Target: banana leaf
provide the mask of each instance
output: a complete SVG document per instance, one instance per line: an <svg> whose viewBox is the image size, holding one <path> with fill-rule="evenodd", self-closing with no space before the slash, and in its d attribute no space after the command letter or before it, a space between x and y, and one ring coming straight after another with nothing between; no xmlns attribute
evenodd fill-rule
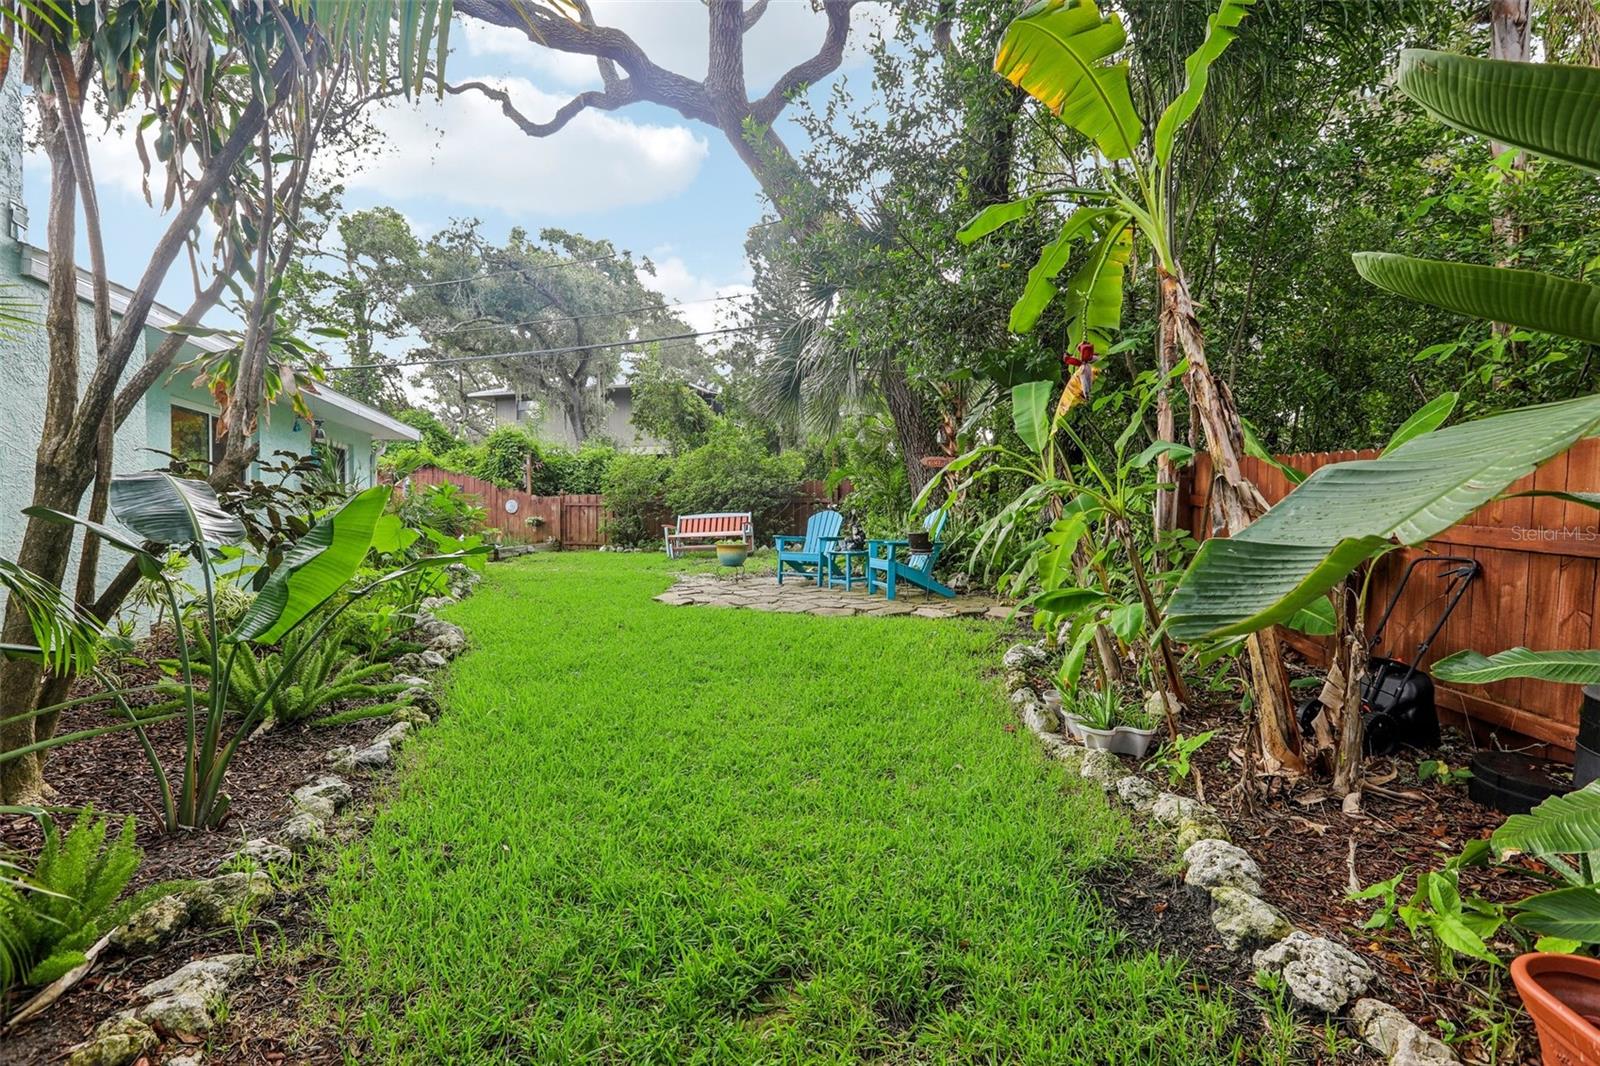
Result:
<svg viewBox="0 0 1600 1066"><path fill-rule="evenodd" d="M1104 19L1092 0L1064 4L1059 0L1041 0L1023 11L1006 29L993 64L995 71L1040 101L1063 120L1093 141L1108 160L1132 157L1142 127L1133 106L1127 62L1101 65L1127 43L1121 19L1115 13Z"/></svg>
<svg viewBox="0 0 1600 1066"><path fill-rule="evenodd" d="M1572 886L1535 895L1516 904L1517 912L1512 919L1513 925L1531 930L1545 936L1577 941L1587 944L1600 943L1600 886Z"/></svg>
<svg viewBox="0 0 1600 1066"><path fill-rule="evenodd" d="M1406 49L1402 54L1396 78L1401 89L1440 121L1464 131L1485 136L1497 142L1594 171L1600 169L1600 124L1593 120L1600 111L1600 70L1595 67L1482 59L1423 49Z"/></svg>
<svg viewBox="0 0 1600 1066"><path fill-rule="evenodd" d="M1542 332L1600 344L1600 287L1534 271L1414 258L1385 252L1356 252L1352 257L1358 273L1371 284L1404 297L1471 317L1502 322Z"/></svg>
<svg viewBox="0 0 1600 1066"><path fill-rule="evenodd" d="M375 526L386 505L391 491L389 486L377 486L352 496L337 511L321 520L309 533L299 539L286 553L228 639L235 641L250 641L265 644L274 643L342 589L361 565L373 540Z"/></svg>
<svg viewBox="0 0 1600 1066"><path fill-rule="evenodd" d="M1568 401L1525 408L1419 435L1379 459L1338 463L1317 470L1270 511L1236 536L1208 540L1200 547L1175 592L1167 612L1172 636L1186 642L1248 633L1283 622L1335 586L1358 565L1397 544L1414 546L1445 531L1542 463L1586 437L1600 433L1600 394Z"/></svg>
<svg viewBox="0 0 1600 1066"><path fill-rule="evenodd" d="M1018 435L1029 449L1037 453L1043 451L1049 438L1050 428L1049 400L1054 387L1053 383L1048 381L1032 381L1015 385L1012 390L1012 411L1014 427Z"/></svg>
<svg viewBox="0 0 1600 1066"><path fill-rule="evenodd" d="M1223 0L1217 10L1208 17L1206 35L1201 45L1185 59L1186 79L1184 88L1168 106L1158 121L1154 137L1155 158L1164 166L1170 159L1176 133L1198 108L1207 86L1210 68L1238 35L1238 29L1254 0Z"/></svg>
<svg viewBox="0 0 1600 1066"><path fill-rule="evenodd" d="M1502 861L1510 856L1521 854L1544 859L1556 856L1586 853L1600 849L1600 782L1592 782L1581 790L1549 797L1527 814L1512 815L1491 835L1490 844L1497 858Z"/></svg>
<svg viewBox="0 0 1600 1066"><path fill-rule="evenodd" d="M1600 684L1600 650L1533 651L1525 647L1516 647L1487 657L1476 651L1466 650L1451 655L1437 662L1431 671L1436 679L1454 683L1485 684L1516 678L1528 678L1559 683L1580 684Z"/></svg>
<svg viewBox="0 0 1600 1066"><path fill-rule="evenodd" d="M222 510L214 490L205 482L180 478L161 471L144 471L113 478L108 489L109 508L122 525L146 541L183 547L194 545L213 546L237 543L245 537L245 528L238 518Z"/></svg>

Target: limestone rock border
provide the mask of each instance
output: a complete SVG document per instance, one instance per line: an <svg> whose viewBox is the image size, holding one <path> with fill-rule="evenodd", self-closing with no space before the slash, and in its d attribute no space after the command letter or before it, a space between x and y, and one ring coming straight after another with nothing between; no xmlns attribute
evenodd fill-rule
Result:
<svg viewBox="0 0 1600 1066"><path fill-rule="evenodd" d="M1213 898L1212 922L1223 944L1233 951L1251 950L1257 972L1277 975L1289 995L1303 1010L1333 1016L1349 1010L1347 1021L1354 1034L1393 1066L1453 1066L1459 1062L1447 1046L1424 1032L1392 1005L1363 996L1375 973L1366 960L1342 944L1295 928L1285 915L1262 897L1260 867L1248 852L1231 842L1217 809L1195 799L1160 790L1125 767L1120 757L1108 751L1085 749L1061 734L1061 721L1033 686L1029 673L1046 665L1051 657L1041 641L1008 647L1001 661L1010 706L1048 754L1170 833L1176 844L1173 856L1185 866L1184 884Z"/></svg>

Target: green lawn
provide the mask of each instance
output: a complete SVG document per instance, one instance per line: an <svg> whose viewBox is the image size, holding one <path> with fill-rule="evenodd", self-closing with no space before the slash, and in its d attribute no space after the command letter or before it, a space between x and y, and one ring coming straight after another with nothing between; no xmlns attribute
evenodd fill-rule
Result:
<svg viewBox="0 0 1600 1066"><path fill-rule="evenodd" d="M444 717L411 746L398 782L365 842L341 855L326 916L343 961L329 991L346 1031L370 1042L360 1061L507 1063L853 1062L1238 1063L1235 1007L1192 988L1176 963L1120 949L1110 917L1082 889L1084 870L1136 847L1128 823L1015 732L996 677L999 631L991 625L905 618L823 618L654 604L672 576L660 556L573 554L535 556L493 568L480 591L451 614L469 630L474 648L453 666Z"/></svg>

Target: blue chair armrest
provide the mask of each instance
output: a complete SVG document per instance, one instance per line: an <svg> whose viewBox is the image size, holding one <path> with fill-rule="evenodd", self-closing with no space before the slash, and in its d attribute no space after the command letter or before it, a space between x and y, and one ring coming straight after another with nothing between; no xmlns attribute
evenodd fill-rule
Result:
<svg viewBox="0 0 1600 1066"><path fill-rule="evenodd" d="M792 542L804 542L804 536L790 535L778 535L774 537L774 547L781 551L784 547L785 543Z"/></svg>

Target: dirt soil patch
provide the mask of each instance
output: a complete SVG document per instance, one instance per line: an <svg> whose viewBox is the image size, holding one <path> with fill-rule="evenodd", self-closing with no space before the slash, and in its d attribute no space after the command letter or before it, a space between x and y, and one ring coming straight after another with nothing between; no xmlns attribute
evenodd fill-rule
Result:
<svg viewBox="0 0 1600 1066"><path fill-rule="evenodd" d="M343 1062L344 1044L336 1031L309 1029L298 1014L298 989L328 964L315 914L315 883L279 893L248 927L185 934L155 954L135 959L108 952L89 976L43 1014L0 1039L6 1066L63 1062L68 1048L86 1038L105 1018L128 1005L132 991L194 959L225 952L256 953L261 960L255 975L236 984L226 1026L207 1041L207 1061L262 1063ZM296 726L271 730L240 746L226 779L231 802L226 822L216 831L167 834L162 831L156 779L133 732L111 733L63 747L52 753L46 772L54 803L68 808L89 805L117 820L132 813L144 859L128 891L160 882L209 878L246 839L270 834L288 816L291 791L327 770L326 752L341 745L363 746L392 722L386 716L335 727ZM183 727L176 719L149 727L150 739L167 767L181 766ZM40 846L40 831L33 818L0 818L0 843L28 853ZM106 709L93 704L63 714L58 733L107 724ZM356 773L344 775L356 790L352 809L364 809L379 778ZM140 671L128 671L126 683L141 684ZM169 1054L181 1045L176 1033L166 1046ZM14 1010L31 990L6 1006Z"/></svg>

